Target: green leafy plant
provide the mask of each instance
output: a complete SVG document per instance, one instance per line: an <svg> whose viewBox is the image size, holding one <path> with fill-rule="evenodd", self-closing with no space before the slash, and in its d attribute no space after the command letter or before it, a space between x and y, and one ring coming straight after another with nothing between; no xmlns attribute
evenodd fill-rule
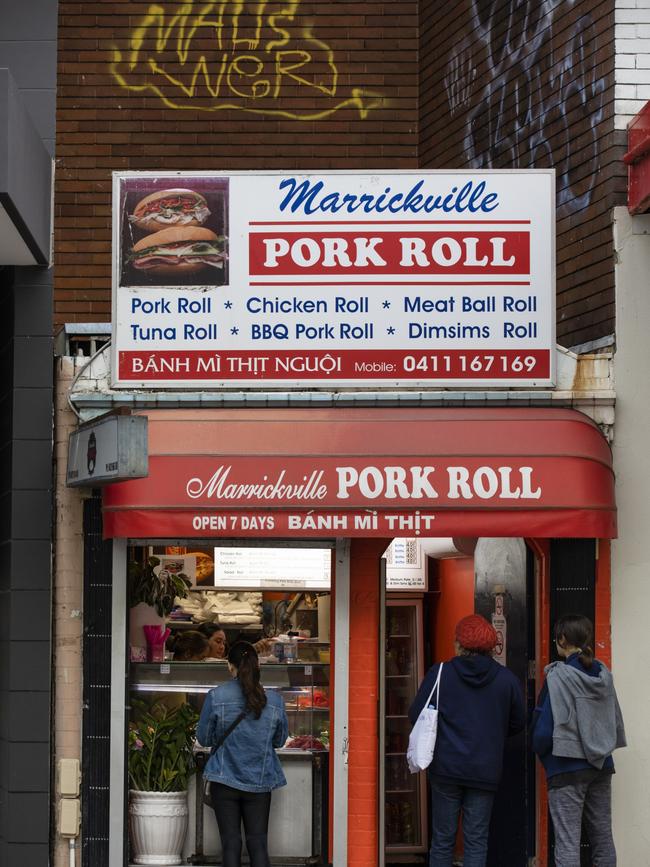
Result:
<svg viewBox="0 0 650 867"><path fill-rule="evenodd" d="M164 617L168 616L174 606L174 599L187 597L191 582L185 574L161 570L156 574L155 570L160 564L160 559L151 555L142 562L134 559L128 563L128 586L129 606L133 607L140 603L144 603L156 609L159 616Z"/></svg>
<svg viewBox="0 0 650 867"><path fill-rule="evenodd" d="M129 726L128 745L128 768L130 788L142 791L165 792L187 791L190 778L195 771L193 748L198 715L187 703L169 708L162 699L150 705L142 701L132 699L133 719Z"/></svg>

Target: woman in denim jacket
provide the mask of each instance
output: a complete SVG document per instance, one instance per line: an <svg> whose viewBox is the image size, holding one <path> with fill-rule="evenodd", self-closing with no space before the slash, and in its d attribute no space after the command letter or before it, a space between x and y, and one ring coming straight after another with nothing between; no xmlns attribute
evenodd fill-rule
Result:
<svg viewBox="0 0 650 867"><path fill-rule="evenodd" d="M205 701L197 729L197 740L205 747L215 746L241 714L246 713L217 750L213 750L205 768L204 777L210 781L210 791L223 848L223 867L241 867L241 824L243 820L251 867L270 867L267 845L268 825L272 790L287 784L275 749L283 746L288 736L288 722L281 696L273 691L266 692L260 683L259 661L254 647L246 642L237 642L228 653L228 665L234 680L209 691Z"/></svg>

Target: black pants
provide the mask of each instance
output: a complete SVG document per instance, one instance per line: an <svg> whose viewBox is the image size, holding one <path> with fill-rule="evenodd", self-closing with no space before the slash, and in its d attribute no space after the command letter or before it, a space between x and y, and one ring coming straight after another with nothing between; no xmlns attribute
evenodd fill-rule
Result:
<svg viewBox="0 0 650 867"><path fill-rule="evenodd" d="M241 825L243 820L247 848L251 867L271 867L267 847L267 839L271 797L271 792L254 793L243 791L218 783L212 782L210 788L212 801L221 839L223 852L222 861L223 867L241 867L241 854L242 848Z"/></svg>

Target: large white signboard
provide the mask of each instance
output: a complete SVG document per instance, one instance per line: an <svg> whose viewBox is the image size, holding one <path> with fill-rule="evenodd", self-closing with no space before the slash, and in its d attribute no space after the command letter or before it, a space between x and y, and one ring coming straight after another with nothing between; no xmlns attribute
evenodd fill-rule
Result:
<svg viewBox="0 0 650 867"><path fill-rule="evenodd" d="M554 172L544 170L523 171L299 174L119 173L114 175L113 268L113 380L116 387L182 388L242 386L284 387L317 386L548 386L554 382L555 307L554 252Z"/></svg>

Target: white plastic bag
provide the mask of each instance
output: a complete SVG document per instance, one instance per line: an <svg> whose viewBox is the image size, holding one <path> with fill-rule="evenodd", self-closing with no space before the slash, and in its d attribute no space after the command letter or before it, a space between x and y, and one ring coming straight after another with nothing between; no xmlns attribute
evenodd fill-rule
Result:
<svg viewBox="0 0 650 867"><path fill-rule="evenodd" d="M407 761L410 773L414 774L426 769L430 765L433 758L437 734L440 682L443 665L441 662L437 675L435 683L423 708L418 717L409 737L409 744L407 752ZM435 692L435 706L431 706L434 694Z"/></svg>

